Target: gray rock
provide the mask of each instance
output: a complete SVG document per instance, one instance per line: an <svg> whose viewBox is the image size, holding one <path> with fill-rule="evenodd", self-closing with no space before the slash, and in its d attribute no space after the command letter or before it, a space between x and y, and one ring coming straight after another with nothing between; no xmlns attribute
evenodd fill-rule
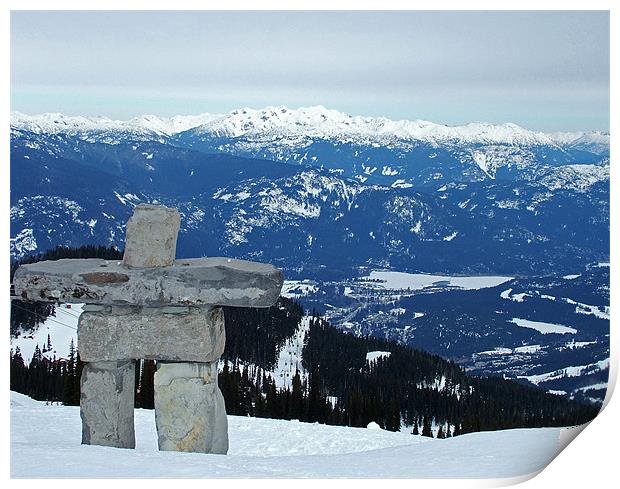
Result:
<svg viewBox="0 0 620 489"><path fill-rule="evenodd" d="M96 304L84 304L83 309L82 307L82 312L105 312L103 311L111 312L111 306L102 305Z"/></svg>
<svg viewBox="0 0 620 489"><path fill-rule="evenodd" d="M88 363L84 366L81 377L81 388L80 411L82 422L82 444L108 446L122 448L135 448L134 413L134 399L135 365L133 361Z"/></svg>
<svg viewBox="0 0 620 489"><path fill-rule="evenodd" d="M140 204L134 209L134 213L127 223L124 255L123 260L124 265L128 267L162 267L174 265L176 253L177 238L180 227L180 214L176 209L146 204Z"/></svg>
<svg viewBox="0 0 620 489"><path fill-rule="evenodd" d="M283 282L283 274L279 269L267 264L218 257L180 260L176 260L174 266L162 268L125 268L121 262L98 259L65 259L39 262L20 266L14 276L15 294L25 299L56 301L74 303L161 306L174 305L215 305L243 307L268 307L274 304L279 296Z"/></svg>
<svg viewBox="0 0 620 489"><path fill-rule="evenodd" d="M212 363L159 363L154 382L155 398L155 412L159 450L226 454L228 449L227 420L223 398L217 384L217 362Z"/></svg>
<svg viewBox="0 0 620 489"><path fill-rule="evenodd" d="M229 446L227 416L225 406L225 401L221 391L218 386L215 390L216 398L215 429L214 427L213 438L211 453L218 454L227 454Z"/></svg>
<svg viewBox="0 0 620 489"><path fill-rule="evenodd" d="M215 362L224 351L225 340L224 317L221 307L207 308L188 307L174 308L155 308L120 306L113 306L111 312L83 312L78 322L78 345L82 360L89 362L111 361L119 359L150 359L193 362Z"/></svg>

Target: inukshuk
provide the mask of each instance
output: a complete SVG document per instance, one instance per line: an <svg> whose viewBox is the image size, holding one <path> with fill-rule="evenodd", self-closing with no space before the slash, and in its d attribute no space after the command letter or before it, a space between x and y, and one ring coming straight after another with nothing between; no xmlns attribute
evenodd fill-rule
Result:
<svg viewBox="0 0 620 489"><path fill-rule="evenodd" d="M80 356L85 363L81 379L80 411L82 422L82 443L127 448L135 448L134 410L135 359L153 359L158 361L154 382L155 417L160 450L212 453L226 453L228 449L227 423L224 400L217 383L217 363L225 344L224 316L221 306L250 307L269 307L277 301L284 280L281 271L270 265L224 258L175 259L180 217L177 210L153 205L138 205L127 224L123 262L98 259L67 259L40 262L19 267L14 276L15 293L23 299L67 303L85 303L78 325L78 345Z"/></svg>

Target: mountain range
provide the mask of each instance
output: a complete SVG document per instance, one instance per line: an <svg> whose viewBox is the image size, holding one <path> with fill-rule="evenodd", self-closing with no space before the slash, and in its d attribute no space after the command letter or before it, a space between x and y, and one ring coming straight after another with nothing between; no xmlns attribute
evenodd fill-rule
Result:
<svg viewBox="0 0 620 489"><path fill-rule="evenodd" d="M526 130L513 124L494 125L479 123L453 127L422 121L393 121L383 118L354 117L321 107L294 109L272 107L260 110L240 109L225 115L180 116L169 118L144 116L127 121L48 114L33 116L11 114L11 253L16 258L62 244L74 246L88 242L122 247L123 225L137 202L155 201L180 208L183 219L179 247L180 256L225 254L271 261L288 270L338 270L366 266L459 273L506 273L555 272L609 257L609 135L597 132L548 134Z"/></svg>

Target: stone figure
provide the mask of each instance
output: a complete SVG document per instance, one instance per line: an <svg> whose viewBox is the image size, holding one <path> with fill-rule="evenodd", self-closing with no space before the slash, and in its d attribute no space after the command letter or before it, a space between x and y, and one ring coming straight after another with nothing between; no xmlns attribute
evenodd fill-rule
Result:
<svg viewBox="0 0 620 489"><path fill-rule="evenodd" d="M228 449L227 421L224 400L217 383L217 363L225 344L224 314L221 306L248 307L269 307L277 301L283 282L282 271L270 265L224 258L204 258L175 260L177 236L180 228L180 216L177 210L159 206L143 204L137 206L127 224L124 256L122 262L97 259L65 259L21 265L14 275L15 294L26 300L85 303L78 325L78 346L81 358L85 363L81 379L80 411L82 422L82 443L127 448L135 448L134 413L135 359L153 359L159 361L154 381L155 412L159 449L166 450L226 454Z"/></svg>

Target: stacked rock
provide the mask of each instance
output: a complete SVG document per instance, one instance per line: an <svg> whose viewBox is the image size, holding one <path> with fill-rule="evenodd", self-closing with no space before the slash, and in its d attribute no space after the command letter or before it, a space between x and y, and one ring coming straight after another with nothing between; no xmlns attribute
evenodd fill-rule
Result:
<svg viewBox="0 0 620 489"><path fill-rule="evenodd" d="M135 448L134 415L135 359L153 359L159 361L154 381L155 415L160 450L167 450L225 454L228 449L227 421L224 400L217 383L217 364L225 345L224 315L221 306L250 307L269 307L277 301L284 280L281 271L271 265L221 258L175 260L177 238L180 226L178 210L143 204L136 207L127 225L123 262L94 259L68 259L40 262L19 267L14 276L15 293L24 299L86 304L78 323L78 346L81 358L85 363L81 379L80 411L82 420L82 443L127 448Z"/></svg>

